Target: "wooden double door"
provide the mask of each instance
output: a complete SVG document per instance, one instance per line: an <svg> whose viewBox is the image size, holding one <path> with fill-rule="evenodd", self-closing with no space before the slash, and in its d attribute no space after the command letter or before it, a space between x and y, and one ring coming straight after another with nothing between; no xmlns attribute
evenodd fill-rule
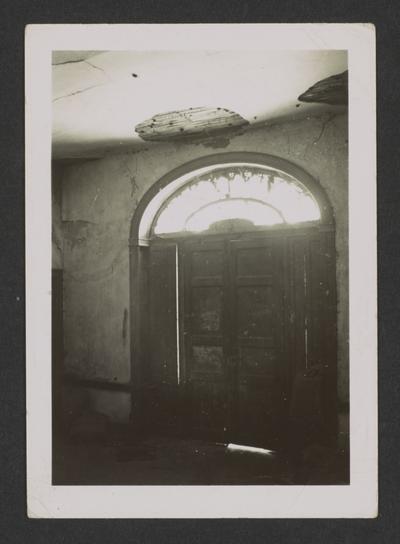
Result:
<svg viewBox="0 0 400 544"><path fill-rule="evenodd" d="M278 233L236 236L209 236L189 238L173 244L155 244L150 250L149 265L149 334L147 338L147 352L151 355L144 360L144 375L152 400L156 424L168 427L178 427L187 434L212 440L275 448L282 444L291 413L298 411L293 404L294 386L311 387L303 382L310 369L323 369L324 378L317 383L315 410L320 411L325 423L333 432L334 402L336 387L336 315L334 251L333 233L298 231Z"/></svg>
<svg viewBox="0 0 400 544"><path fill-rule="evenodd" d="M277 238L240 240L222 239L212 241L205 239L185 243L182 252L182 261L184 289L183 298L184 375L187 391L190 426L200 435L211 436L218 440L252 443L276 442L287 397L287 371L282 349L284 337L283 306L284 302L282 248Z"/></svg>

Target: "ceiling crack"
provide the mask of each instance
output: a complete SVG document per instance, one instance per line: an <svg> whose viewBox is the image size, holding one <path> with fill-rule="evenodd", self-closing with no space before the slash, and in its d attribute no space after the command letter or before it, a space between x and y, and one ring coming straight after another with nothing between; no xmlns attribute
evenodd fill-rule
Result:
<svg viewBox="0 0 400 544"><path fill-rule="evenodd" d="M104 69L86 60L83 60L85 61L81 61L84 63L99 71L100 71L106 76L109 81L111 81L111 79L107 73Z"/></svg>
<svg viewBox="0 0 400 544"><path fill-rule="evenodd" d="M52 63L53 66L59 66L64 65L78 63L83 62L86 60L84 59L73 59L75 60L61 61L63 62Z"/></svg>
<svg viewBox="0 0 400 544"><path fill-rule="evenodd" d="M80 94L84 92L88 91L94 88L99 87L104 85L104 83L100 83L102 84L93 85L77 91L64 95L58 97L52 100L52 102L55 102L61 99L69 97Z"/></svg>

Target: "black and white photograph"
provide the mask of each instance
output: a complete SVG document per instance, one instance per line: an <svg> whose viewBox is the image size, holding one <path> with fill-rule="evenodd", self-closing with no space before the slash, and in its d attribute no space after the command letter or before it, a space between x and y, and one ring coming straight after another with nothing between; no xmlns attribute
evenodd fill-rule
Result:
<svg viewBox="0 0 400 544"><path fill-rule="evenodd" d="M60 490L70 497L79 488L82 505L72 504L65 517L104 516L107 498L98 512L86 504L85 493L135 493L135 502L117 511L112 498L111 517L135 517L135 507L142 514L150 496L181 505L189 492L188 510L210 500L216 516L229 517L229 499L219 513L216 496L233 497L232 516L239 516L238 503L254 492L255 517L262 517L262 496L281 495L265 517L318 516L319 492L324 513L356 510L353 499L340 501L362 479L370 486L358 506L361 517L372 517L376 509L376 421L374 258L374 195L373 80L358 101L360 82L371 73L373 31L365 25L308 25L153 25L139 48L133 38L146 35L147 25L123 25L95 30L96 25L83 25L74 39L74 25L49 28L49 38L34 24L30 42L37 42L36 58L45 72L42 96L28 65L27 77L32 86L31 98L47 106L44 118L33 107L27 125L44 129L28 132L27 154L36 177L35 161L40 161L47 180L35 198L43 207L43 217L33 202L35 228L45 228L34 244L44 243L44 290L36 289L30 316L33 357L27 360L28 405L34 413L28 427L28 500L33 517L44 517L43 504L57 517L63 508L58 498L35 499L35 487L47 479L48 490ZM365 68L350 63L350 49L365 53ZM360 227L373 219L362 242ZM147 517L167 516L161 506ZM304 504L297 509L297 494L304 494ZM357 173L361 155L370 155ZM243 507L243 516L251 517L250 506ZM39 364L45 380L37 380ZM47 433L39 445L38 431ZM365 150L356 140L365 137Z"/></svg>

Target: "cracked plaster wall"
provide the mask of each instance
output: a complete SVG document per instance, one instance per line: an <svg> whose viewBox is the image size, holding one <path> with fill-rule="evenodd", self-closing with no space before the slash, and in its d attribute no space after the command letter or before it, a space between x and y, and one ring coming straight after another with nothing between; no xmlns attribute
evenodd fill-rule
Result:
<svg viewBox="0 0 400 544"><path fill-rule="evenodd" d="M212 148L208 141L207 146L197 143L174 143L154 145L143 151L114 155L65 167L63 185L62 212L64 240L64 335L66 370L85 378L97 378L117 382L125 382L130 379L129 306L129 233L131 219L138 202L148 188L169 171L193 159L220 152L219 147ZM233 137L223 151L248 151L268 153L291 161L302 167L318 180L325 189L334 209L336 220L337 275L338 299L338 352L339 360L338 379L339 399L343 404L348 401L348 310L347 185L347 114L335 116L328 115L304 119L251 130L242 135Z"/></svg>
<svg viewBox="0 0 400 544"><path fill-rule="evenodd" d="M61 206L62 190L62 170L58 167L54 167L52 173L52 205L51 209L52 213L52 269L59 270L63 268L63 243L62 220Z"/></svg>

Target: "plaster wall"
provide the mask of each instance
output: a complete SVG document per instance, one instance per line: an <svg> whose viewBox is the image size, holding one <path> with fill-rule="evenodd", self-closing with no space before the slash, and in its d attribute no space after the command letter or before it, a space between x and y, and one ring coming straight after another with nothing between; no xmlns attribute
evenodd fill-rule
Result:
<svg viewBox="0 0 400 544"><path fill-rule="evenodd" d="M266 153L288 160L302 167L319 182L326 191L334 210L336 223L338 318L338 379L339 401L345 404L348 400L348 235L347 180L348 176L347 115L341 114L336 116L328 115L303 119L250 130L227 141L204 144L182 143L150 144L148 148L137 152L115 153L99 160L90 160L63 168L62 207L64 283L64 326L65 370L83 378L98 379L124 383L130 380L129 235L130 223L137 204L150 186L171 170L193 159L221 152L248 151ZM120 403L121 409L128 409L126 403Z"/></svg>
<svg viewBox="0 0 400 544"><path fill-rule="evenodd" d="M52 200L51 204L52 218L52 270L59 270L63 268L63 244L62 221L61 203L62 199L62 175L63 169L59 166L54 166L52 170Z"/></svg>

